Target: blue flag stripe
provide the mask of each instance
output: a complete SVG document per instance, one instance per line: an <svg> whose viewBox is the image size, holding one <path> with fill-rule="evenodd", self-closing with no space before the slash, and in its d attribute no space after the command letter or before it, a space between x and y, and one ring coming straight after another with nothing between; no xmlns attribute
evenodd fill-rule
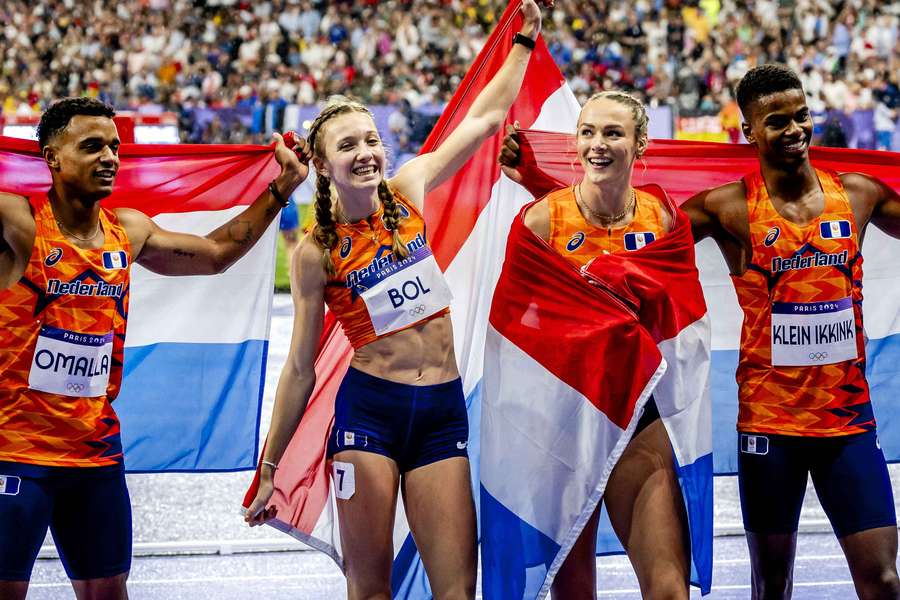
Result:
<svg viewBox="0 0 900 600"><path fill-rule="evenodd" d="M120 418L127 471L133 472L230 471L254 469L256 465L262 393L263 367L268 347L268 341L251 340L242 343L218 344L163 343L125 349L124 384L119 397L113 404Z"/></svg>

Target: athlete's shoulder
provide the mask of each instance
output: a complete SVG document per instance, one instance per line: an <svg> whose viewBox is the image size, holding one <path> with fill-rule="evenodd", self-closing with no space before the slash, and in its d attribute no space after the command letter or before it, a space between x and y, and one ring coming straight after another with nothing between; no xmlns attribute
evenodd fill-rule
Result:
<svg viewBox="0 0 900 600"><path fill-rule="evenodd" d="M8 216L12 217L16 216L20 217L26 215L31 215L31 209L27 198L23 196L6 192L0 192L0 217L4 217Z"/></svg>
<svg viewBox="0 0 900 600"><path fill-rule="evenodd" d="M291 282L293 286L302 283L310 284L320 281L324 284L325 278L324 259L326 251L316 241L314 237L314 229L311 229L301 240L293 250L291 260Z"/></svg>
<svg viewBox="0 0 900 600"><path fill-rule="evenodd" d="M867 174L856 172L846 172L838 175L838 178L843 186L846 193L851 200L877 200L883 193L884 189L889 186L879 179Z"/></svg>
<svg viewBox="0 0 900 600"><path fill-rule="evenodd" d="M549 242L550 236L551 222L550 211L550 197L557 192L551 192L551 193L537 201L526 209L523 217L524 225L530 230L544 240Z"/></svg>

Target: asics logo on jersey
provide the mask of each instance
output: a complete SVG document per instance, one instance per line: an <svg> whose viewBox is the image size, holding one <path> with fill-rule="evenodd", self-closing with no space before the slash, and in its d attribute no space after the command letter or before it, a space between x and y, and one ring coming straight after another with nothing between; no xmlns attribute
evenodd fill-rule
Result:
<svg viewBox="0 0 900 600"><path fill-rule="evenodd" d="M770 247L776 242L780 235L780 227L774 226L770 228L765 239L764 240L764 244L766 247Z"/></svg>
<svg viewBox="0 0 900 600"><path fill-rule="evenodd" d="M846 264L848 259L848 251L844 250L837 253L829 253L818 251L805 256L798 254L787 258L777 257L773 257L771 271L775 273L819 267L840 266Z"/></svg>
<svg viewBox="0 0 900 600"><path fill-rule="evenodd" d="M582 232L578 232L572 236L572 238L567 242L566 248L569 252L573 252L579 248L583 244L585 240L585 234Z"/></svg>
<svg viewBox="0 0 900 600"><path fill-rule="evenodd" d="M381 270L394 261L394 256L393 252L389 252L381 256L375 256L367 266L349 273L346 278L346 287L351 288L356 287L367 275L373 275ZM415 238L406 244L408 250L411 253L427 244L421 231Z"/></svg>
<svg viewBox="0 0 900 600"><path fill-rule="evenodd" d="M55 246L47 256L44 261L45 266L49 267L53 267L59 262L63 255L63 249Z"/></svg>
<svg viewBox="0 0 900 600"><path fill-rule="evenodd" d="M340 258L345 259L350 253L352 246L352 241L350 235L343 238L340 248L339 253Z"/></svg>

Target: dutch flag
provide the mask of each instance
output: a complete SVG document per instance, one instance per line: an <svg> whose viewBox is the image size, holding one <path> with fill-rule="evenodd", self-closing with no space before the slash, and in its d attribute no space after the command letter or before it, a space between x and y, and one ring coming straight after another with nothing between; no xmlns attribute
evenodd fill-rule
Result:
<svg viewBox="0 0 900 600"><path fill-rule="evenodd" d="M624 240L625 248L630 251L636 251L655 241L655 235L651 232L629 232L624 235Z"/></svg>
<svg viewBox="0 0 900 600"><path fill-rule="evenodd" d="M126 253L123 251L105 251L102 256L104 267L109 270L126 268L128 263Z"/></svg>
<svg viewBox="0 0 900 600"><path fill-rule="evenodd" d="M836 239L849 238L851 235L851 229L850 222L846 220L836 220L832 221L825 221L820 224L820 234L823 239Z"/></svg>

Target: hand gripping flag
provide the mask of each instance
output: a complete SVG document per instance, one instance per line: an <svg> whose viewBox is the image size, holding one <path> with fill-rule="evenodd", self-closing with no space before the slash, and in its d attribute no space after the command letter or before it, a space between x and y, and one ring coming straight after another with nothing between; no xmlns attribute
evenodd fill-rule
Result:
<svg viewBox="0 0 900 600"><path fill-rule="evenodd" d="M161 277L133 263L130 307L125 346L123 388L113 404L120 418L126 465L129 471L227 471L254 468L257 459L258 435L273 288L273 270L276 228L274 224L247 254L219 276ZM157 146L124 144L120 150L121 165L113 195L102 202L107 208L130 207L142 211L165 229L205 235L245 209L280 171L270 147L246 146ZM50 174L35 142L0 137L0 190L23 195L45 192L51 186ZM111 264L123 257L109 256Z"/></svg>
<svg viewBox="0 0 900 600"><path fill-rule="evenodd" d="M712 565L712 491L711 418L708 394L709 354L709 325L694 259L693 243L686 215L671 205L676 216L673 232L635 252L599 256L580 271L525 227L521 214L512 225L502 272L494 293L486 344L482 412L481 491L482 574L485 599L544 598L554 576L603 496L607 480L634 431L645 403L652 393L670 438L689 520L694 581L705 594L710 588Z"/></svg>
<svg viewBox="0 0 900 600"><path fill-rule="evenodd" d="M871 225L867 228L863 250L865 259L864 280L867 372L881 444L888 462L900 462L900 409L895 400L900 394L900 266L896 258L900 243ZM712 350L711 392L713 407L715 473L728 474L737 472L737 388L735 380L742 316L728 272L719 250L712 240L705 240L697 245L697 262L710 313L712 329ZM744 175L759 169L755 150L750 146L667 140L654 140L634 173L636 183L652 182L661 185L678 204L701 191L740 179ZM574 139L568 135L544 131L521 131L520 136L523 155L519 170L527 187L537 196L577 181L582 172L574 151ZM815 166L842 172L860 172L876 177L900 193L900 153L813 147L809 156ZM837 224L834 235L841 235L842 228Z"/></svg>

